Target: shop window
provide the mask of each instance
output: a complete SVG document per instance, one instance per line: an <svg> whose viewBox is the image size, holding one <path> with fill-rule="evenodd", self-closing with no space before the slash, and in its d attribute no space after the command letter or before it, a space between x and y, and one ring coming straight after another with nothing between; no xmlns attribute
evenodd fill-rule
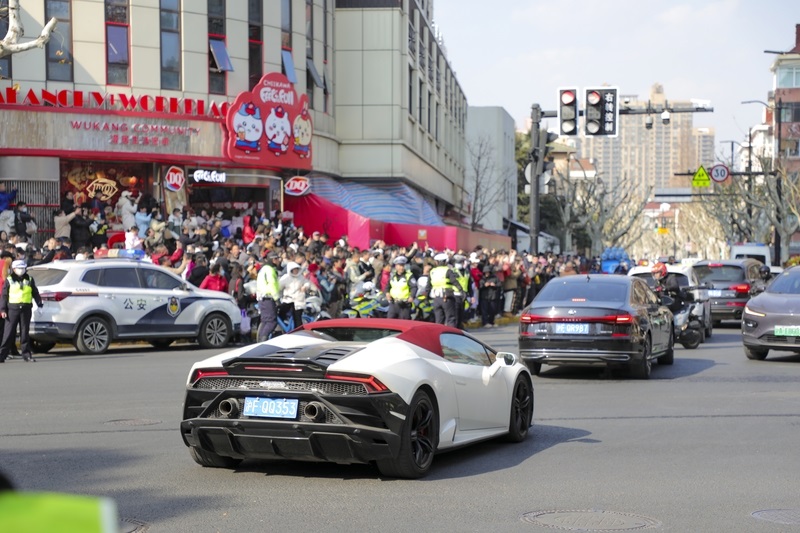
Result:
<svg viewBox="0 0 800 533"><path fill-rule="evenodd" d="M161 89L181 90L181 56L180 33L180 0L160 0L161 59Z"/></svg>
<svg viewBox="0 0 800 533"><path fill-rule="evenodd" d="M46 0L45 5L45 20L55 18L58 22L46 47L47 69L47 81L73 81L72 33L71 12L71 0Z"/></svg>
<svg viewBox="0 0 800 533"><path fill-rule="evenodd" d="M10 79L13 77L12 68L11 55L10 55L0 59L0 79ZM0 38L4 38L8 31L8 21L7 17L0 17ZM0 0L0 10L7 10L8 6L8 0Z"/></svg>
<svg viewBox="0 0 800 533"><path fill-rule="evenodd" d="M263 4L261 0L249 0L248 7L248 55L249 89L254 88L261 78L263 74L263 60L262 56L263 44Z"/></svg>
<svg viewBox="0 0 800 533"><path fill-rule="evenodd" d="M128 0L106 0L105 5L106 20L107 72L107 85L130 85L129 78L129 11Z"/></svg>
<svg viewBox="0 0 800 533"><path fill-rule="evenodd" d="M282 57L282 72L286 77L291 84L297 84L297 79L293 59L292 51L284 49L281 53Z"/></svg>

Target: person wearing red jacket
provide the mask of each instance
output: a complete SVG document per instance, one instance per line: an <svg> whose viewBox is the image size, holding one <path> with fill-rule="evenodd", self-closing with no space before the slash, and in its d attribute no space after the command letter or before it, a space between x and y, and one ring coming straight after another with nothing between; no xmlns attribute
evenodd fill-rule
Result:
<svg viewBox="0 0 800 533"><path fill-rule="evenodd" d="M216 263L211 266L209 274L203 279L199 288L223 292L228 293L228 280L220 273L221 269L220 264Z"/></svg>
<svg viewBox="0 0 800 533"><path fill-rule="evenodd" d="M255 238L255 231L251 224L251 215L246 215L243 219L242 239L245 246L249 245Z"/></svg>

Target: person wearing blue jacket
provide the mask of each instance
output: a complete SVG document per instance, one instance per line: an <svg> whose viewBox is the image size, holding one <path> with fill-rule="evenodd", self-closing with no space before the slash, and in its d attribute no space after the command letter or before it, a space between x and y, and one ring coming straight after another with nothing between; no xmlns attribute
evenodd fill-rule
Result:
<svg viewBox="0 0 800 533"><path fill-rule="evenodd" d="M9 210L11 203L16 199L17 191L17 187L12 187L11 191L7 193L5 183L0 182L0 212L4 211Z"/></svg>

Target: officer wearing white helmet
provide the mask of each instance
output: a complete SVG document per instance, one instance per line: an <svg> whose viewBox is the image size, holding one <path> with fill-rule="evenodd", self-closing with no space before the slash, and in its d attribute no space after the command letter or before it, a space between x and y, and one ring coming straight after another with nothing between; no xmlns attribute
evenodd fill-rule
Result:
<svg viewBox="0 0 800 533"><path fill-rule="evenodd" d="M390 304L387 314L387 318L392 318L411 319L411 308L416 292L416 281L411 272L406 270L407 258L404 256L399 256L393 260L394 271L389 280L389 288L387 292L387 298Z"/></svg>
<svg viewBox="0 0 800 533"><path fill-rule="evenodd" d="M12 271L4 283L0 297L0 316L6 321L0 351L0 363L5 362L16 339L16 332L19 326L20 334L20 353L26 363L35 361L32 355L29 335L29 331L32 314L32 302L36 302L37 306L42 307L42 301L34 281L27 273L27 266L24 260L17 260L12 262Z"/></svg>
<svg viewBox="0 0 800 533"><path fill-rule="evenodd" d="M434 256L434 261L438 264L430 272L431 295L433 298L433 309L436 323L456 327L458 318L456 306L456 299L455 295L458 284L458 280L455 273L449 265L449 257L447 253L440 253Z"/></svg>

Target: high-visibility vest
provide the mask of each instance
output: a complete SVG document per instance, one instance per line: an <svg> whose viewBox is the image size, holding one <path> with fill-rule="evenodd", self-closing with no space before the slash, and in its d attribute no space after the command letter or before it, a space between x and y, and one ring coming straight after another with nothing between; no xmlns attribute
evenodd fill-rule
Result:
<svg viewBox="0 0 800 533"><path fill-rule="evenodd" d="M453 291L455 288L451 282L447 274L450 269L448 266L436 266L430 272L431 289L437 290L437 294L443 295L445 290Z"/></svg>
<svg viewBox="0 0 800 533"><path fill-rule="evenodd" d="M32 288L30 279L26 277L19 281L14 280L12 276L8 278L9 286L9 297L8 304L32 304Z"/></svg>
<svg viewBox="0 0 800 533"><path fill-rule="evenodd" d="M273 265L265 264L258 273L257 280L257 297L261 299L266 297L271 298L277 302L280 298L280 286L277 271Z"/></svg>
<svg viewBox="0 0 800 533"><path fill-rule="evenodd" d="M120 527L119 518L115 502L111 499L77 495L52 493L21 492L11 490L0 492L0 531L35 533L46 533L64 531L72 531L84 533L97 533L118 532Z"/></svg>
<svg viewBox="0 0 800 533"><path fill-rule="evenodd" d="M456 271L458 281L462 291L466 294L469 286L469 282L470 276L469 272L463 271L463 273L459 273L459 271Z"/></svg>
<svg viewBox="0 0 800 533"><path fill-rule="evenodd" d="M396 300L408 300L411 294L410 285L411 272L405 271L402 276L393 275L390 279L390 288L389 293L392 298Z"/></svg>

